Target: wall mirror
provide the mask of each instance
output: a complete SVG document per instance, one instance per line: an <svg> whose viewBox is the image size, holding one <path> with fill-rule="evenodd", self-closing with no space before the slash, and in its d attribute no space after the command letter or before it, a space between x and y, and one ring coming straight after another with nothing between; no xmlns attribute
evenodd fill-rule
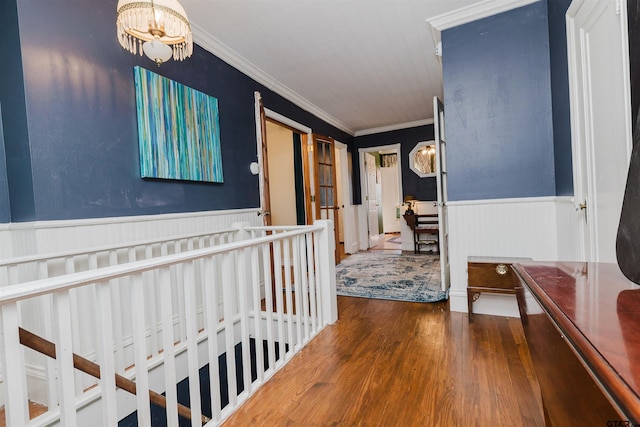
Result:
<svg viewBox="0 0 640 427"><path fill-rule="evenodd" d="M431 177L436 175L436 152L435 141L431 140L432 141L419 141L409 154L409 168L420 177Z"/></svg>

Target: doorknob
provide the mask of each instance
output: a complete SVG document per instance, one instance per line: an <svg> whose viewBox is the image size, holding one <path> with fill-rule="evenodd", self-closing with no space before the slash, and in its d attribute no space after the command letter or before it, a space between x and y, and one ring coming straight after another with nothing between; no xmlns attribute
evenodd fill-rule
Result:
<svg viewBox="0 0 640 427"><path fill-rule="evenodd" d="M259 216L269 216L270 214L270 212L268 211L258 211L257 214Z"/></svg>
<svg viewBox="0 0 640 427"><path fill-rule="evenodd" d="M587 212L587 208L588 202L587 204L587 199L585 198L584 202L577 205L575 207L576 212L580 211L584 211L585 219L585 223L588 223Z"/></svg>

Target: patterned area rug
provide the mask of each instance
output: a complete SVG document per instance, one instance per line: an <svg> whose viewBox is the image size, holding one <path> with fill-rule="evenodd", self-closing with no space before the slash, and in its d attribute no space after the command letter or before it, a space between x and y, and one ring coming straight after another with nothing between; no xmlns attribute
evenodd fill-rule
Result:
<svg viewBox="0 0 640 427"><path fill-rule="evenodd" d="M380 299L421 302L433 302L443 300L448 297L448 292L443 292L440 287L440 273L439 256L430 254L383 254L370 252L361 252L351 255L336 266L338 295Z"/></svg>

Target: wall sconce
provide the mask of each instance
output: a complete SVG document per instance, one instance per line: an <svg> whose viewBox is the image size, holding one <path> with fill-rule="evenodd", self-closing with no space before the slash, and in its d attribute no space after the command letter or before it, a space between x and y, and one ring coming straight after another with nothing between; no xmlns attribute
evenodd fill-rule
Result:
<svg viewBox="0 0 640 427"><path fill-rule="evenodd" d="M249 167L250 171L253 175L258 175L259 173L259 165L258 163L254 161L255 162L251 162Z"/></svg>

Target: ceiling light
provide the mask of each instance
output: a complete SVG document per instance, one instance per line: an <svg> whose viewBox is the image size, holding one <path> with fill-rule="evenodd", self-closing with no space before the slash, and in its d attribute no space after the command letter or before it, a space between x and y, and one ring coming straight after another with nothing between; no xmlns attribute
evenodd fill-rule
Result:
<svg viewBox="0 0 640 427"><path fill-rule="evenodd" d="M145 54L159 65L173 57L174 60L182 60L191 56L193 49L192 33L186 13L178 0L119 0L117 7L117 36L120 43L123 48L134 54Z"/></svg>

